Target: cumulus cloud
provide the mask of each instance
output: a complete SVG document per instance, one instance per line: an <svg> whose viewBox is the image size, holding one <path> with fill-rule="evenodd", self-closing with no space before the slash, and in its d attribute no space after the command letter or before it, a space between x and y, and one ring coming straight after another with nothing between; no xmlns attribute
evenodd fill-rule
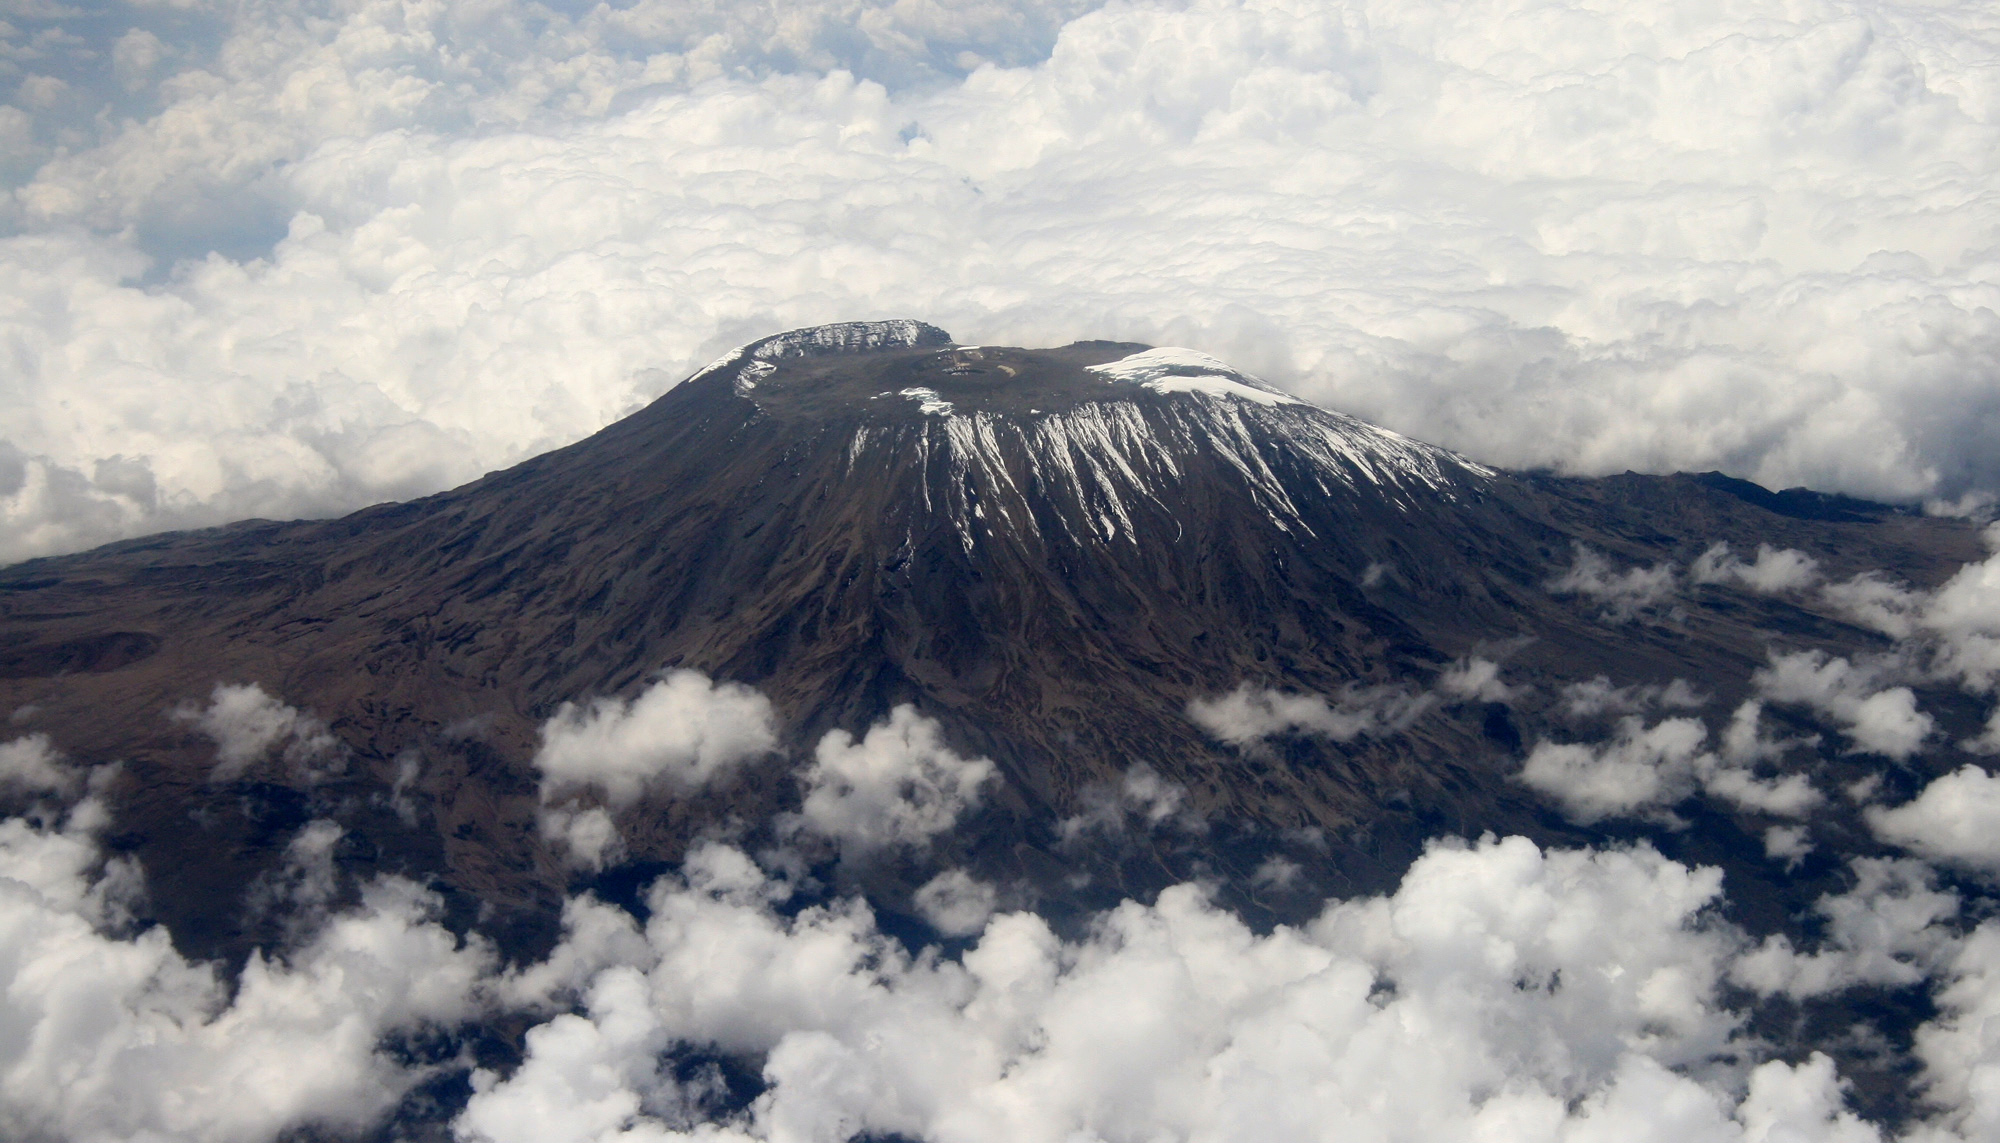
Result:
<svg viewBox="0 0 2000 1143"><path fill-rule="evenodd" d="M1929 1101L1943 1110L1936 1123L1942 1139L1974 1140L1994 1137L2000 1130L2000 1039L1990 1034L2000 1016L2000 922L1989 920L1980 924L1958 949L1948 969L1945 983L1933 994L1940 1015L1917 1030L1914 1051L1924 1066L1923 1080Z"/></svg>
<svg viewBox="0 0 2000 1143"><path fill-rule="evenodd" d="M1756 561L1747 563L1732 553L1727 543L1718 543L1706 550L1690 567L1689 576L1696 583L1740 583L1766 595L1801 591L1818 583L1821 578L1817 560L1794 549L1777 549L1768 544L1759 544Z"/></svg>
<svg viewBox="0 0 2000 1143"><path fill-rule="evenodd" d="M1814 906L1825 925L1820 948L1807 955L1796 951L1791 940L1782 934L1770 937L1735 963L1730 974L1737 983L1766 994L1780 993L1796 998L1819 996L1864 984L1905 988L1929 979L1941 959L1956 950L1957 939L1945 923L1957 916L1960 902L1956 894L1936 888L1933 872L1919 862L1858 858L1851 863L1855 884L1847 892L1822 896Z"/></svg>
<svg viewBox="0 0 2000 1143"><path fill-rule="evenodd" d="M343 765L343 747L323 722L277 699L255 682L244 684L217 684L207 705L184 704L170 713L172 718L188 724L215 742L217 761L211 775L215 781L233 780L276 755L306 781L313 780Z"/></svg>
<svg viewBox="0 0 2000 1143"><path fill-rule="evenodd" d="M1763 838L1766 856L1772 859L1784 862L1788 871L1796 868L1803 858L1812 852L1814 847L1810 840L1809 831L1803 826L1789 825L1770 826L1764 831Z"/></svg>
<svg viewBox="0 0 2000 1143"><path fill-rule="evenodd" d="M482 945L462 943L430 919L439 902L416 886L393 878L372 883L355 910L327 918L307 943L281 954L253 954L230 989L213 966L184 960L161 927L123 934L115 901L136 892L135 871L126 861L105 859L94 836L108 821L98 803L86 800L60 825L35 826L16 818L0 824L0 1027L0 1131L12 1138L115 1139L180 1138L229 1143L257 1143L308 1125L353 1132L375 1124L425 1072L398 1062L387 1049L398 1038L457 1024L478 1010L477 990L493 959Z"/></svg>
<svg viewBox="0 0 2000 1143"><path fill-rule="evenodd" d="M1608 714L1634 714L1654 708L1695 709L1708 701L1683 679L1675 679L1666 684L1632 684L1615 687L1607 676L1599 675L1589 680L1564 685L1559 693L1563 712L1573 719L1586 719Z"/></svg>
<svg viewBox="0 0 2000 1143"><path fill-rule="evenodd" d="M47 734L35 733L0 744L0 786L9 786L31 793L66 794L75 789L79 776L64 760Z"/></svg>
<svg viewBox="0 0 2000 1143"><path fill-rule="evenodd" d="M1923 653L1929 672L1956 681L1973 694L1990 692L2000 674L2000 525L1990 525L1982 538L1996 554L1964 565L1935 591L1916 590L1872 571L1823 588L1825 600L1853 620L1902 642L1910 651Z"/></svg>
<svg viewBox="0 0 2000 1143"><path fill-rule="evenodd" d="M1191 804L1185 787L1166 778L1146 763L1134 763L1115 784L1089 784L1079 794L1080 811L1058 823L1058 834L1064 841L1075 841L1091 831L1115 835L1135 826L1141 833L1169 825L1193 834L1207 828L1206 818Z"/></svg>
<svg viewBox="0 0 2000 1143"><path fill-rule="evenodd" d="M776 723L769 700L751 688L733 683L716 683L698 671L674 669L633 699L597 698L583 704L564 703L542 727L534 765L541 772L545 799L582 786L597 790L612 806L627 806L651 788L687 792L716 781L736 765L777 749Z"/></svg>
<svg viewBox="0 0 2000 1143"><path fill-rule="evenodd" d="M317 929L340 889L334 850L347 831L336 822L317 818L301 828L287 845L280 867L253 883L246 906L253 915L278 916L294 934Z"/></svg>
<svg viewBox="0 0 2000 1143"><path fill-rule="evenodd" d="M1667 718L1649 726L1638 715L1620 717L1612 739L1600 742L1555 743L1544 739L1530 751L1519 776L1522 781L1558 803L1570 819L1587 825L1612 817L1660 813L1698 790L1743 810L1784 817L1800 817L1824 802L1824 797L1801 772L1762 777L1758 772L1800 742L1768 739L1761 730L1762 705L1752 700L1737 707L1714 750L1706 749L1710 734L1704 721L1690 717ZM1604 693L1594 688L1586 694L1594 701Z"/></svg>
<svg viewBox="0 0 2000 1143"><path fill-rule="evenodd" d="M721 882L669 877L653 887L642 955L596 973L580 1011L557 1016L529 1033L527 1058L512 1073L481 1072L456 1130L471 1140L583 1143L684 1132L695 1138L781 1140L896 1134L911 1138L985 1139L1314 1137L1333 1125L1352 1138L1466 1139L1533 1131L1536 1137L1863 1141L1875 1133L1845 1110L1832 1062L1733 1064L1751 1049L1719 991L1742 937L1710 919L1720 875L1679 866L1649 850L1546 853L1520 838L1430 849L1392 895L1331 904L1313 924L1256 935L1189 885L1103 913L1087 935L1065 942L1031 913L996 915L962 958L910 957L854 901L788 911L740 853ZM767 1087L743 1115L720 1119L703 1114L703 1093L658 1066L675 1045L704 1045L762 1060Z"/></svg>
<svg viewBox="0 0 2000 1143"><path fill-rule="evenodd" d="M778 743L775 716L769 700L754 689L735 683L717 683L698 671L672 670L633 699L601 697L582 704L565 702L543 726L533 764L542 773L539 830L544 839L561 847L573 865L594 870L616 861L623 854L623 841L612 815L651 790L687 794L718 781L745 762L774 751ZM605 804L588 806L580 799L588 791Z"/></svg>
<svg viewBox="0 0 2000 1143"><path fill-rule="evenodd" d="M1977 766L1969 764L1930 783L1911 801L1893 808L1869 807L1865 812L1868 823L1878 837L1919 856L1988 873L2000 873L2000 781Z"/></svg>
<svg viewBox="0 0 2000 1143"><path fill-rule="evenodd" d="M1297 2L694 5L282 4L257 1L180 16L172 5L125 6L93 19L14 13L45 57L10 60L0 144L6 237L0 240L0 322L12 351L0 476L0 559L64 550L136 532L243 516L330 512L449 485L589 432L750 335L831 319L908 313L987 343L1110 336L1200 347L1320 400L1501 464L1595 472L1721 468L1766 483L1947 500L1995 484L1989 367L2000 341L1991 251L1994 133L1988 35L1975 9L1628 5L1613 14L1563 0L1462 11L1434 5L1335 7Z"/></svg>
<svg viewBox="0 0 2000 1143"><path fill-rule="evenodd" d="M996 767L988 759L962 757L945 745L938 723L903 703L858 740L846 730L829 731L817 745L813 763L801 777L806 791L800 811L788 820L790 825L836 842L845 852L861 854L896 846L920 847L953 826L964 812L979 806L984 785L998 778Z"/></svg>
<svg viewBox="0 0 2000 1143"><path fill-rule="evenodd" d="M1834 718L1854 743L1854 749L1904 761L1920 750L1933 731L1934 719L1918 710L1914 693L1908 686L1883 686L1879 669L1815 650L1772 655L1768 666L1759 670L1752 679L1759 693L1770 701L1807 705Z"/></svg>
<svg viewBox="0 0 2000 1143"><path fill-rule="evenodd" d="M1585 824L1675 803L1694 791L1696 761L1707 738L1707 728L1696 718L1669 718L1647 727L1641 719L1629 716L1621 720L1615 738L1603 744L1540 742L1530 751L1519 777L1524 783L1560 803L1568 817Z"/></svg>
<svg viewBox="0 0 2000 1143"><path fill-rule="evenodd" d="M1441 703L1509 701L1521 692L1502 681L1497 662L1474 656L1456 661L1440 673L1429 693L1394 685L1349 685L1334 697L1288 692L1242 684L1226 695L1189 701L1187 716L1215 740L1239 747L1280 735L1305 733L1345 743L1359 737L1401 733Z"/></svg>
<svg viewBox="0 0 2000 1143"><path fill-rule="evenodd" d="M1505 702L1518 696L1519 690L1506 684L1500 677L1500 664L1490 660L1474 656L1455 662L1440 675L1435 688L1441 695L1462 701Z"/></svg>
<svg viewBox="0 0 2000 1143"><path fill-rule="evenodd" d="M981 932L995 912L997 896L993 886L977 880L962 870L952 869L939 874L919 888L913 899L918 912L938 931L948 936L968 936Z"/></svg>
<svg viewBox="0 0 2000 1143"><path fill-rule="evenodd" d="M583 806L572 803L542 808L537 817L538 829L543 839L560 847L571 865L580 869L597 870L616 863L625 853L623 837L610 813L602 806Z"/></svg>
<svg viewBox="0 0 2000 1143"><path fill-rule="evenodd" d="M1295 733L1314 734L1337 742L1401 732L1436 705L1436 697L1393 686L1351 686L1333 698L1312 694L1285 692L1243 684L1228 694L1214 698L1190 700L1187 710L1189 718L1216 740L1240 747L1266 738Z"/></svg>
<svg viewBox="0 0 2000 1143"><path fill-rule="evenodd" d="M1677 571L1672 563L1615 570L1607 556L1578 543L1572 565L1562 574L1549 582L1547 589L1556 594L1575 594L1598 603L1605 618L1613 622L1627 622L1642 614L1659 611L1669 606L1678 593Z"/></svg>
<svg viewBox="0 0 2000 1143"><path fill-rule="evenodd" d="M1031 913L995 913L996 889L949 869L919 889L914 903L941 932L975 938L963 954L913 953L879 929L865 901L794 902L790 885L732 846L705 842L649 890L643 920L582 895L566 902L563 938L545 960L499 972L482 944L458 942L428 918L436 902L405 881L375 881L354 910L325 916L282 954L253 956L232 990L212 967L180 958L159 928L128 934L112 901L137 892L95 844L103 809L87 800L62 824L0 823L0 1016L28 1031L0 1049L0 1119L12 1134L90 1138L156 1135L248 1143L298 1129L366 1130L429 1068L398 1061L397 1038L458 1025L501 1006L534 1019L518 1066L477 1070L454 1132L468 1141L793 1140L896 1134L914 1138L1057 1140L1079 1137L1308 1137L1335 1123L1354 1138L1465 1139L1534 1128L1537 1137L1864 1141L1877 1134L1847 1110L1832 1061L1764 1062L1725 986L1798 996L1941 977L1940 1016L1919 1035L1919 1051L1958 1124L1981 1112L1983 944L1948 935L1957 902L1912 861L1856 861L1854 887L1820 900L1825 937L1808 953L1773 940L1754 947L1719 915L1721 873L1683 866L1646 847L1551 852L1519 838L1433 844L1389 895L1330 902L1312 923L1257 934L1191 884L1105 911L1068 940ZM315 821L294 840L299 902L324 897L313 885L339 827ZM676 1063L719 1052L760 1066L765 1089L744 1108L714 1071ZM1281 888L1297 875L1272 862L1257 884Z"/></svg>

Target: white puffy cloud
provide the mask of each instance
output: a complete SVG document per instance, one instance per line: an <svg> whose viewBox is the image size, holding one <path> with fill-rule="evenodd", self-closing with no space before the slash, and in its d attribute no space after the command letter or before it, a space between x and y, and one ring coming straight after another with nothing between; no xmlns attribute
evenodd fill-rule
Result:
<svg viewBox="0 0 2000 1143"><path fill-rule="evenodd" d="M894 707L888 718L873 725L859 741L845 730L830 730L817 744L813 763L802 776L806 792L799 812L788 819L788 824L836 842L847 852L860 854L895 846L922 846L954 825L962 814L980 803L983 786L999 777L990 759L961 757L944 743L938 722L918 713L911 704Z"/></svg>
<svg viewBox="0 0 2000 1143"><path fill-rule="evenodd" d="M1930 1132L1915 1136L1923 1143L1987 1139L2000 1132L2000 1039L1990 1034L2000 1016L2000 922L1986 920L1960 945L1934 998L1941 1013L1918 1030L1915 1037L1915 1055L1923 1061L1925 1090L1929 1101L1943 1109Z"/></svg>
<svg viewBox="0 0 2000 1143"><path fill-rule="evenodd" d="M1658 611L1670 605L1678 593L1677 571L1671 563L1615 571L1607 556L1578 543L1571 567L1546 585L1552 593L1580 595L1601 605L1603 617L1613 622L1625 622L1645 613Z"/></svg>
<svg viewBox="0 0 2000 1143"><path fill-rule="evenodd" d="M977 880L962 870L951 869L937 875L918 889L913 899L920 914L940 932L948 936L967 936L982 932L995 911L997 896L993 886Z"/></svg>
<svg viewBox="0 0 2000 1143"><path fill-rule="evenodd" d="M1697 760L1707 739L1707 729L1698 718L1668 718L1648 727L1639 717L1621 718L1615 738L1604 744L1539 742L1529 753L1519 777L1524 783L1560 803L1568 817L1585 824L1646 809L1670 805L1693 792Z"/></svg>
<svg viewBox="0 0 2000 1143"><path fill-rule="evenodd" d="M1796 819L1820 805L1825 799L1802 772L1759 777L1758 769L1782 757L1796 742L1767 739L1761 731L1761 704L1751 700L1738 706L1713 752L1705 748L1709 740L1707 724L1693 717L1669 717L1649 726L1637 715L1620 717L1612 739L1597 743L1538 742L1523 764L1520 780L1559 803L1569 818L1585 825L1612 817L1659 812L1698 790L1743 810ZM1570 695L1594 707L1607 696L1620 694L1591 684L1583 693Z"/></svg>
<svg viewBox="0 0 2000 1143"><path fill-rule="evenodd" d="M1757 671L1752 678L1759 694L1769 701L1807 705L1834 718L1854 743L1854 748L1903 761L1919 751L1934 729L1934 719L1917 709L1914 692L1907 686L1884 686L1879 669L1815 650L1772 655L1768 666Z"/></svg>
<svg viewBox="0 0 2000 1143"><path fill-rule="evenodd" d="M1763 840L1767 858L1784 861L1788 871L1797 867L1798 863L1814 849L1807 827L1795 825L1787 826L1779 825L1769 827L1764 831Z"/></svg>
<svg viewBox="0 0 2000 1143"><path fill-rule="evenodd" d="M1990 873L2000 873L2000 781L1972 764L1930 782L1912 801L1893 808L1871 807L1864 812L1871 829L1883 840L1926 858Z"/></svg>
<svg viewBox="0 0 2000 1143"><path fill-rule="evenodd" d="M1331 904L1313 924L1256 935L1189 885L1103 913L1087 936L1066 943L1030 913L996 915L962 958L910 957L854 902L787 911L739 853L723 880L666 879L653 888L643 954L594 975L581 1011L557 1016L530 1033L528 1057L510 1075L482 1072L456 1130L467 1140L806 1140L889 1134L954 1141L1183 1138L1459 1139L1875 1140L1875 1131L1845 1111L1832 1062L1730 1064L1751 1049L1717 991L1743 938L1707 916L1721 889L1716 871L1686 869L1650 851L1546 852L1520 838L1432 848L1392 895ZM767 1089L743 1116L721 1122L704 1115L699 1087L673 1082L658 1062L676 1044L761 1057Z"/></svg>
<svg viewBox="0 0 2000 1143"><path fill-rule="evenodd" d="M544 840L559 845L571 866L596 871L614 863L625 853L623 837L610 813L602 806L585 807L573 803L542 808L537 815L538 831Z"/></svg>
<svg viewBox="0 0 2000 1143"><path fill-rule="evenodd" d="M281 865L251 884L247 904L252 914L277 915L294 935L318 928L341 886L334 850L347 831L336 822L326 819L314 819L301 828L287 844Z"/></svg>
<svg viewBox="0 0 2000 1143"><path fill-rule="evenodd" d="M1698 583L1740 583L1762 593L1771 594L1800 591L1817 584L1821 577L1817 560L1794 549L1777 549L1768 544L1759 544L1755 563L1747 563L1732 553L1726 543L1718 543L1706 550L1689 568L1690 579Z"/></svg>
<svg viewBox="0 0 2000 1143"><path fill-rule="evenodd" d="M1983 537L1994 556L1965 564L1934 592L1914 589L1872 571L1828 586L1821 591L1826 601L1855 621L1892 637L1914 652L1923 652L1931 673L1955 680L1971 693L1991 692L2000 673L2000 525L1990 525Z"/></svg>
<svg viewBox="0 0 2000 1143"><path fill-rule="evenodd" d="M1189 701L1187 716L1217 741L1240 746L1283 734L1308 733L1340 742L1400 732L1437 704L1434 696L1391 686L1350 686L1335 698L1242 685L1226 695Z"/></svg>
<svg viewBox="0 0 2000 1143"><path fill-rule="evenodd" d="M1058 823L1058 835L1067 842L1074 841L1093 830L1109 834L1119 834L1133 824L1144 832L1171 825L1185 832L1198 833L1206 829L1206 818L1191 804L1185 787L1166 778L1146 763L1134 763L1114 784L1092 783L1078 793L1079 812Z"/></svg>
<svg viewBox="0 0 2000 1143"><path fill-rule="evenodd" d="M273 752L308 782L343 764L342 745L324 723L265 692L258 683L216 685L207 706L184 704L171 711L172 718L189 724L216 744L218 758L211 777L218 781L232 780L271 758Z"/></svg>
<svg viewBox="0 0 2000 1143"><path fill-rule="evenodd" d="M776 718L769 700L752 688L734 683L717 683L700 672L677 668L633 698L600 697L581 704L565 702L540 729L540 744L532 763L542 773L538 825L542 838L561 847L571 865L595 870L616 861L625 850L612 812L627 807L651 790L687 794L722 779L734 769L777 748ZM592 792L604 805L585 805L582 796Z"/></svg>
<svg viewBox="0 0 2000 1143"><path fill-rule="evenodd" d="M583 704L565 702L543 726L533 764L542 774L544 799L584 786L598 790L614 806L628 805L651 788L688 792L717 780L735 766L776 749L778 739L771 702L752 688L733 683L717 683L698 671L673 670L632 699L600 697Z"/></svg>
<svg viewBox="0 0 2000 1143"><path fill-rule="evenodd" d="M36 16L36 44L78 43L7 61L15 104L0 123L0 325L12 362L0 401L0 559L64 550L135 532L242 516L324 513L438 488L578 437L652 396L727 345L792 324L900 313L934 320L970 340L1045 343L1102 335L1196 346L1334 405L1497 463L1594 471L1722 468L1764 482L1914 498L1995 486L1990 369L2000 343L1994 261L1992 34L1978 8L1824 1L1688 9L1658 0L1609 12L1566 0L1519 0L1469 11L1435 5L1226 0L1111 5L910 3L523 5L256 2L217 7L140 6L100 19Z"/></svg>
<svg viewBox="0 0 2000 1143"><path fill-rule="evenodd" d="M61 794L73 791L79 776L64 760L46 733L35 733L0 744L0 786L10 785L28 792Z"/></svg>
<svg viewBox="0 0 2000 1143"><path fill-rule="evenodd" d="M1615 687L1607 676L1599 675L1589 680L1564 685L1560 692L1563 712L1573 719L1591 718L1604 714L1626 714L1639 713L1655 707L1671 709L1693 709L1704 705L1708 700L1683 679L1675 679L1666 684L1635 684Z"/></svg>
<svg viewBox="0 0 2000 1143"><path fill-rule="evenodd" d="M1822 896L1814 907L1825 922L1820 948L1809 954L1798 953L1788 937L1776 934L1738 960L1730 970L1734 981L1763 993L1781 993L1797 998L1818 996L1864 984L1901 988L1921 983L1931 975L1940 959L1956 950L1956 937L1943 925L1957 916L1960 902L1956 894L1936 889L1932 872L1919 862L1858 858L1851 863L1856 883L1847 892Z"/></svg>
<svg viewBox="0 0 2000 1143"><path fill-rule="evenodd" d="M1439 676L1436 687L1440 694L1459 701L1502 702L1517 697L1518 689L1507 684L1501 679L1499 664L1491 660L1473 656L1454 663Z"/></svg>
<svg viewBox="0 0 2000 1143"><path fill-rule="evenodd" d="M1965 687L1976 692L1990 692L2000 677L2000 526L1989 527L1984 538L1997 553L1982 562L1968 563L1926 599L1920 624L1940 645L1938 668L1961 679Z"/></svg>
<svg viewBox="0 0 2000 1143"><path fill-rule="evenodd" d="M86 800L59 826L35 826L15 818L0 824L0 1129L9 1138L113 1139L168 1138L217 1143L261 1143L287 1130L316 1125L350 1132L374 1125L425 1072L397 1062L383 1050L386 1038L456 1025L479 1010L478 989L493 960L482 945L464 945L430 919L437 900L408 882L391 879L369 885L357 909L327 918L306 943L281 955L253 954L230 989L211 966L184 960L160 926L125 935L117 901L137 891L131 863L105 860L93 836L106 820L100 805Z"/></svg>

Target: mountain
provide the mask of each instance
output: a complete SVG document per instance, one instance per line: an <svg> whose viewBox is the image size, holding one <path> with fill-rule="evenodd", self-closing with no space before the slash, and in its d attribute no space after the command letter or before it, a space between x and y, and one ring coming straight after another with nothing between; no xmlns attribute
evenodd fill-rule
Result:
<svg viewBox="0 0 2000 1143"><path fill-rule="evenodd" d="M1297 399L1201 353L1102 341L1041 350L963 345L917 321L796 330L745 346L593 437L447 493L324 521L248 522L0 568L0 710L80 759L123 761L110 793L120 830L112 842L145 865L157 916L196 954L240 956L270 930L239 902L304 820L332 813L349 831L339 858L351 868L427 875L450 893L461 921L485 908L534 940L572 876L535 830L537 731L565 702L636 693L670 667L756 687L776 706L783 749L740 779L692 797L652 796L623 822L636 869L675 860L690 838L730 822L759 822L799 802L791 772L828 729L860 732L902 702L937 720L953 750L992 758L1002 778L982 812L939 845L971 866L1036 887L1052 911L1088 909L1193 874L1247 886L1249 871L1287 844L1318 854L1291 893L1230 889L1267 919L1294 916L1324 895L1392 884L1428 836L1494 830L1564 843L1620 836L1617 823L1580 825L1518 779L1527 747L1566 732L1556 695L1575 682L1659 688L1684 679L1724 713L1745 698L1775 650L1880 650L1888 640L1818 600L1695 581L1652 603L1558 587L1587 565L1614 579L1694 562L1718 543L1806 552L1835 579L1876 570L1925 588L1984 553L1971 526L1883 505L1765 489L1715 474L1586 478L1499 471ZM221 684L251 683L327 724L343 763L303 778L271 766L217 779L215 745L187 717ZM1756 820L1704 819L1660 843L1683 857L1747 871L1735 906L1769 929L1824 889L1830 865L1770 879ZM1208 832L1082 849L1062 845L1061 826L1141 766L1185 790ZM1362 730L1232 737L1189 711L1248 686L1354 705ZM1828 788L1883 770L1827 735L1816 763ZM1881 779L1911 791L1961 758L1951 749ZM1948 728L1977 728L1971 702L1947 690L1926 697ZM1441 678L1478 660L1499 665L1504 684L1441 689ZM916 875L888 867L854 872L893 888ZM1809 712L1772 712L1781 724L1811 731Z"/></svg>

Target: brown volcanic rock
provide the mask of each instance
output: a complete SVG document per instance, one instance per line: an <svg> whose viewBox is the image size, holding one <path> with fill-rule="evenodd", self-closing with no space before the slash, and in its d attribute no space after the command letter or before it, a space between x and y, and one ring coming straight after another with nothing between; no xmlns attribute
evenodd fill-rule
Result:
<svg viewBox="0 0 2000 1143"><path fill-rule="evenodd" d="M1533 710L1448 709L1397 735L1241 754L1215 746L1185 715L1187 703L1246 683L1333 694L1351 683L1424 685L1460 655L1506 650L1510 682L1694 680L1724 703L1741 695L1771 646L1870 647L1876 638L1809 607L1717 588L1695 591L1673 611L1618 625L1546 588L1584 542L1622 562L1688 561L1714 541L1801 547L1838 575L1878 567L1928 585L1981 552L1971 528L1871 505L1688 476L1581 480L1497 472L1281 395L1184 351L1131 360L1144 347L1092 341L1054 350L962 348L917 322L801 330L748 347L591 438L451 492L325 522L255 523L147 539L0 570L0 707L83 761L124 760L118 816L184 942L231 944L233 903L307 813L337 812L354 833L353 865L435 872L454 888L505 906L549 901L563 878L532 830L536 728L564 700L635 692L662 669L681 665L761 688L788 726L788 756L704 796L649 801L629 827L636 854L671 859L690 834L731 818L759 821L797 798L785 773L827 728L859 729L905 700L942 721L954 745L998 760L1006 780L992 815L962 842L969 855L1052 883L1065 860L1048 839L1085 789L1144 761L1241 821L1329 830L1337 866L1366 883L1437 829L1562 830L1511 778ZM249 681L327 721L350 753L345 774L309 785L274 766L216 784L213 746L169 713L225 682ZM399 811L390 791L410 758L421 765Z"/></svg>

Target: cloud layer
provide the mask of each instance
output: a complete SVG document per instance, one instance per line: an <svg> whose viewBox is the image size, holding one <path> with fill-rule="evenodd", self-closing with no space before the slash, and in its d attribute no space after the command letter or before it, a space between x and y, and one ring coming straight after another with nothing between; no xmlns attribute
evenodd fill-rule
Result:
<svg viewBox="0 0 2000 1143"><path fill-rule="evenodd" d="M925 317L970 340L1043 343L1100 335L1196 346L1330 404L1498 463L1600 471L1718 467L1762 481L1910 498L2000 489L1991 449L1999 303L1993 22L1985 7L1848 3L1620 6L1525 0L1465 12L1439 5L1259 2L694 5L652 1L584 10L460 3L192 3L21 12L0 156L13 193L0 205L0 331L11 363L0 392L0 559L65 550L140 531L237 517L328 512L439 488L580 436L644 402L728 345L786 326L892 314Z"/></svg>

